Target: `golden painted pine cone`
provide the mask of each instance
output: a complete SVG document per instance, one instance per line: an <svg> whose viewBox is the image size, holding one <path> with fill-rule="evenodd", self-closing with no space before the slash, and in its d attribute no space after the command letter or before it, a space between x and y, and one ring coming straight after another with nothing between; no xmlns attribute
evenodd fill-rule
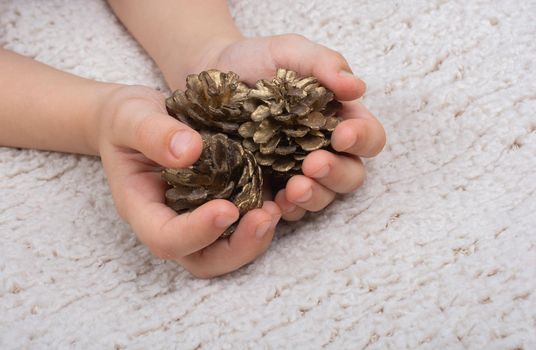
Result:
<svg viewBox="0 0 536 350"><path fill-rule="evenodd" d="M250 90L245 83L239 81L238 75L232 72L224 73L213 69L199 73L188 75L186 83L187 91L176 90L166 101L166 106L168 113L196 130L209 130L213 132L221 132L232 135L237 133L239 126L248 119L256 106L248 96Z"/></svg>
<svg viewBox="0 0 536 350"><path fill-rule="evenodd" d="M242 124L238 130L245 148L254 153L258 163L265 169L280 178L287 180L292 176L301 173L301 165L303 160L310 152L323 148L327 148L330 144L331 134L339 122L336 113L341 109L341 104L335 100L332 92L320 85L317 79L313 77L301 78L293 71L278 68L275 79L271 80L259 80L254 88L250 90L248 96L257 101L257 107L250 115L251 120Z"/></svg>
<svg viewBox="0 0 536 350"><path fill-rule="evenodd" d="M193 209L213 199L227 199L234 203L238 208L241 216L251 209L262 207L262 173L252 153L244 149L240 143L230 139L224 134L216 134L202 133L204 147L199 160L190 167L183 169L173 169L167 168L162 171L162 177L172 187L168 189L165 195L167 205L179 213ZM223 233L221 237L226 237L232 234L236 227L235 223Z"/></svg>

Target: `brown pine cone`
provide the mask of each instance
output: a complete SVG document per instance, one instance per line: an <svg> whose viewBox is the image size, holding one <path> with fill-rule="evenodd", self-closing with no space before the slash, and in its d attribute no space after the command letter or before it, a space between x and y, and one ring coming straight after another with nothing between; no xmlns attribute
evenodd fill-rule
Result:
<svg viewBox="0 0 536 350"><path fill-rule="evenodd" d="M259 80L256 84L256 88L250 90L248 96L257 101L257 107L251 114L251 120L241 124L238 133L244 138L243 145L247 150L254 152L258 163L268 172L287 181L291 176L301 173L301 164L306 155L312 151L322 148L327 148L330 144L331 133L340 121L335 115L342 105L334 99L334 94L319 84L316 78L312 77L301 78L293 71L278 68L276 76L273 80Z"/></svg>
<svg viewBox="0 0 536 350"><path fill-rule="evenodd" d="M246 84L238 80L238 75L232 72L224 73L217 70L207 70L197 75L193 74L187 77L187 91L176 90L166 101L166 106L168 113L196 130L210 130L214 132L222 132L228 134L236 134L240 124L249 120L249 116L256 106L249 98L249 89Z"/></svg>
<svg viewBox="0 0 536 350"><path fill-rule="evenodd" d="M163 179L172 187L165 194L167 205L179 213L193 209L213 199L227 199L234 203L238 208L241 216L251 209L262 207L262 174L253 154L243 148L240 143L232 140L223 134L216 134L202 133L204 148L198 161L188 168L182 169L163 169L162 174ZM220 237L226 237L232 234L236 228L236 224L232 224Z"/></svg>

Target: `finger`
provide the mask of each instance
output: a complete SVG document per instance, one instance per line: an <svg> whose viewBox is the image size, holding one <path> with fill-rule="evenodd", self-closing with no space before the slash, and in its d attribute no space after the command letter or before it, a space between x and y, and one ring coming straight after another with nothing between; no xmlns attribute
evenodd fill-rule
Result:
<svg viewBox="0 0 536 350"><path fill-rule="evenodd" d="M338 112L338 116L339 116L343 119L353 119L357 118L362 119L372 119L376 120L376 117L358 100L354 100L350 101L342 101L343 106L342 110Z"/></svg>
<svg viewBox="0 0 536 350"><path fill-rule="evenodd" d="M306 210L315 212L321 210L331 203L335 197L335 193L321 185L315 181L303 175L298 175L291 178L286 185L286 199L290 202Z"/></svg>
<svg viewBox="0 0 536 350"><path fill-rule="evenodd" d="M201 278L208 278L224 274L237 269L253 260L265 251L268 247L273 237L275 227L281 216L278 206L273 202L265 202L262 208L252 210L243 216L235 232L227 239L217 241L213 244L199 252L190 255L179 260L179 263L194 275Z"/></svg>
<svg viewBox="0 0 536 350"><path fill-rule="evenodd" d="M165 113L163 97L159 93L160 99L136 98L128 99L122 103L111 125L113 134L118 146L125 146L140 151L148 158L165 167L182 168L190 165L198 159L202 149L202 140L199 133Z"/></svg>
<svg viewBox="0 0 536 350"><path fill-rule="evenodd" d="M353 75L351 68L345 58L339 53L324 46L315 43L302 36L294 34L270 37L269 42L271 56L273 57L276 66L290 69L295 71L304 76L312 75L319 79L327 88L333 91L338 99L344 101L353 100L358 98L364 94L366 87L364 82L360 79Z"/></svg>
<svg viewBox="0 0 536 350"><path fill-rule="evenodd" d="M303 162L302 169L304 175L313 179L330 190L339 193L347 193L353 191L362 185L365 179L365 169L360 159L337 155L324 150L318 150L308 155Z"/></svg>
<svg viewBox="0 0 536 350"><path fill-rule="evenodd" d="M154 255L164 259L177 259L199 250L211 244L233 223L239 218L238 209L230 202L223 200L214 200L206 203L191 212L179 215L162 203L154 202L145 202L140 198L131 198L131 203L138 203L133 205L129 214L128 220L141 241L149 248Z"/></svg>
<svg viewBox="0 0 536 350"><path fill-rule="evenodd" d="M282 218L287 221L296 221L301 219L305 214L306 210L300 207L293 203L289 202L286 198L286 193L284 189L281 189L277 194L274 200L281 209L282 213Z"/></svg>
<svg viewBox="0 0 536 350"><path fill-rule="evenodd" d="M386 135L383 127L375 117L362 105L357 100L344 104L344 107L340 114L344 120L339 124L333 132L331 138L332 146L336 151L349 153L355 155L365 157L372 157L378 154L384 148L386 141Z"/></svg>

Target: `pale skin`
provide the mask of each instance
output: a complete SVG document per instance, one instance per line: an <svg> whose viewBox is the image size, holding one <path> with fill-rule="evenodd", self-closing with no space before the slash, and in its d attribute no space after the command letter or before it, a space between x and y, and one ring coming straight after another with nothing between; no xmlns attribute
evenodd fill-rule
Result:
<svg viewBox="0 0 536 350"><path fill-rule="evenodd" d="M373 157L381 151L385 143L385 133L377 119L357 100L365 91L365 84L352 73L347 61L338 53L295 34L245 39L235 25L224 0L191 1L187 0L109 0L111 7L123 24L156 62L171 89L184 88L185 76L210 68L237 72L243 80L252 83L261 78L271 78L278 66L292 69L305 76L314 75L343 102L342 121L332 134L332 147L345 155L339 155L320 150L309 154L303 164L303 175L295 176L270 200L265 200L263 207L249 212L241 218L236 232L228 239L217 240L221 233L238 219L238 209L227 200L212 200L189 213L178 215L163 203L165 184L160 180L160 167L187 167L196 161L203 147L198 132L167 115L162 94L147 87L104 83L85 79L60 71L0 48L0 145L94 155L101 157L118 213L156 256L178 262L195 276L207 278L230 272L252 261L266 250L272 239L279 218L292 221L301 219L306 212L321 210L332 202L336 193L349 193L364 182L365 170L360 157Z"/></svg>

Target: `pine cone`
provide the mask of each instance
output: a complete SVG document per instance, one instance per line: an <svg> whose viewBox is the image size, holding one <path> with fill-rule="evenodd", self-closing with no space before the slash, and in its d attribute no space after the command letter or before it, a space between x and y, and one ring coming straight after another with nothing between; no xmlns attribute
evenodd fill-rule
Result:
<svg viewBox="0 0 536 350"><path fill-rule="evenodd" d="M196 208L204 203L214 199L228 199L238 207L241 217L248 211L262 206L262 176L260 167L258 166L252 153L244 149L239 142L233 141L223 134L216 134L202 133L204 148L198 161L188 168L184 169L163 169L162 176L172 187L165 194L166 204L179 213ZM226 237L232 234L236 227L236 223L225 231L221 237Z"/></svg>
<svg viewBox="0 0 536 350"><path fill-rule="evenodd" d="M301 78L293 71L278 68L276 76L272 81L260 80L256 83L256 88L250 90L248 96L256 100L258 105L251 114L251 120L241 124L238 133L244 138L243 143L244 148L254 153L258 163L267 171L286 181L292 176L301 172L301 165L303 160L309 152L322 148L327 148L330 144L331 134L340 120L335 115L342 105L334 99L334 94L319 84L316 78L312 77Z"/></svg>
<svg viewBox="0 0 536 350"><path fill-rule="evenodd" d="M250 115L255 109L256 105L248 98L250 89L246 85L238 80L238 75L232 72L224 73L217 70L207 70L197 75L193 74L187 77L187 88L185 92L177 90L166 101L166 106L168 113L196 130L210 130L214 132L222 132L228 134L236 134L240 124L248 120Z"/></svg>

